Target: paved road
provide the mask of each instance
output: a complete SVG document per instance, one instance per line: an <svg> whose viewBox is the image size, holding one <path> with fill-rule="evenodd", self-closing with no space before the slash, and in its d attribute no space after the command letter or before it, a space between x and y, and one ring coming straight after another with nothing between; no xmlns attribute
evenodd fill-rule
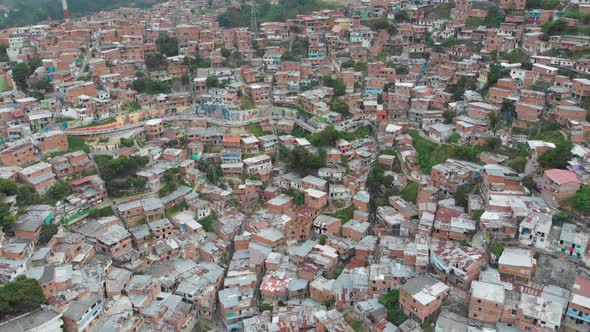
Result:
<svg viewBox="0 0 590 332"><path fill-rule="evenodd" d="M237 127L243 127L250 124L273 120L277 121L285 119L292 119L302 128L312 133L318 133L321 129L315 127L304 120L299 118L295 119L283 116L275 115L260 117L243 121L232 121L209 117L204 117L192 114L188 114L186 115L179 115L163 118L163 121L168 122L187 120L192 121L205 121L209 124L218 126L234 128ZM146 121L140 121L140 122L133 124L115 127L101 128L99 127L95 129L91 128L74 128L66 130L66 134L72 136L79 136L100 135L126 131L142 127Z"/></svg>

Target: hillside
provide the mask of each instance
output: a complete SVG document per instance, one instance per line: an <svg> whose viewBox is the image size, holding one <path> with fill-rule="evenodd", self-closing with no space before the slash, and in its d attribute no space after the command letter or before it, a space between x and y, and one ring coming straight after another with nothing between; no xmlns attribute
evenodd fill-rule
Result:
<svg viewBox="0 0 590 332"><path fill-rule="evenodd" d="M4 29L10 27L32 25L50 19L63 19L63 14L61 0L0 0L0 5L9 7L11 10L0 16L0 29ZM68 0L68 5L71 16L83 16L91 14L98 11L106 10L110 10L124 6L129 7L148 7L158 2L163 2L160 0L95 0L91 1L85 0Z"/></svg>

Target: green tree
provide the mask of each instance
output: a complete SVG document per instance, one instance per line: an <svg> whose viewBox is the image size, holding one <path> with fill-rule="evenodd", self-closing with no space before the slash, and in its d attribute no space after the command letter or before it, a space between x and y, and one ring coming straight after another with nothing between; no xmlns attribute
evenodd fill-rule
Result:
<svg viewBox="0 0 590 332"><path fill-rule="evenodd" d="M346 94L346 85L343 80L342 78L337 78L334 83L334 87L335 95L336 97L343 96Z"/></svg>
<svg viewBox="0 0 590 332"><path fill-rule="evenodd" d="M182 85L184 86L188 86L190 83L190 77L189 75L185 73L186 74L182 74L180 80Z"/></svg>
<svg viewBox="0 0 590 332"><path fill-rule="evenodd" d="M27 85L26 81L29 77L31 74L29 66L27 64L20 62L21 63L16 63L12 68L12 75L13 79L17 86L21 89L26 89Z"/></svg>
<svg viewBox="0 0 590 332"><path fill-rule="evenodd" d="M397 326L401 325L401 324L407 320L407 317L404 313L400 306L399 298L400 296L400 292L397 288L379 298L379 302L386 308L387 312L387 317L388 321Z"/></svg>
<svg viewBox="0 0 590 332"><path fill-rule="evenodd" d="M456 86L452 87L452 95L451 99L454 101L458 101L463 100L465 91L466 91L466 79L463 77L461 77L458 82Z"/></svg>
<svg viewBox="0 0 590 332"><path fill-rule="evenodd" d="M527 158L523 156L517 156L517 157L509 161L508 161L507 165L514 170L519 173L524 173L527 162Z"/></svg>
<svg viewBox="0 0 590 332"><path fill-rule="evenodd" d="M29 61L28 65L31 73L35 71L38 68L43 66L43 63L41 59L39 58L31 58Z"/></svg>
<svg viewBox="0 0 590 332"><path fill-rule="evenodd" d="M157 39L157 43L159 51L163 54L169 57L176 56L178 55L178 39L169 36L165 33L160 33L160 34Z"/></svg>
<svg viewBox="0 0 590 332"><path fill-rule="evenodd" d="M486 145L489 150L494 152L501 146L501 142L500 138L496 137L488 137L487 139L487 143Z"/></svg>
<svg viewBox="0 0 590 332"><path fill-rule="evenodd" d="M120 139L120 146L123 147L131 147L135 145L135 140L131 138L124 138L124 137Z"/></svg>
<svg viewBox="0 0 590 332"><path fill-rule="evenodd" d="M494 86L501 77L503 69L500 63L496 62L489 66L490 67L488 75L488 85L490 86Z"/></svg>
<svg viewBox="0 0 590 332"><path fill-rule="evenodd" d="M532 192L537 190L537 185L532 176L525 176L524 178L523 176L522 182L523 186L530 190Z"/></svg>
<svg viewBox="0 0 590 332"><path fill-rule="evenodd" d="M71 194L72 190L68 184L61 181L56 182L49 188L45 194L44 199L45 202L52 205L60 201L64 200L67 195Z"/></svg>
<svg viewBox="0 0 590 332"><path fill-rule="evenodd" d="M42 289L37 281L37 280L23 276L18 276L15 280L6 284L0 288L0 319L4 319L11 316L16 316L38 309L41 304L45 302L45 298Z"/></svg>
<svg viewBox="0 0 590 332"><path fill-rule="evenodd" d="M9 60L7 53L7 50L8 46L4 44L0 44L0 62L8 62Z"/></svg>
<svg viewBox="0 0 590 332"><path fill-rule="evenodd" d="M329 103L330 109L333 113L334 112L341 114L343 118L348 118L352 115L350 112L348 104L344 102L335 100Z"/></svg>
<svg viewBox="0 0 590 332"><path fill-rule="evenodd" d="M463 186L459 186L453 196L456 205L465 208L467 207L468 199L468 195L471 188L470 187L466 185L461 185Z"/></svg>
<svg viewBox="0 0 590 332"><path fill-rule="evenodd" d="M203 57L198 54L195 54L195 56L191 58L185 58L185 64L189 65L190 69L194 72L195 71L199 68L209 68L211 67L211 63L209 59Z"/></svg>
<svg viewBox="0 0 590 332"><path fill-rule="evenodd" d="M325 245L326 243L326 241L328 237L326 235L322 234L319 239L319 243L322 245Z"/></svg>
<svg viewBox="0 0 590 332"><path fill-rule="evenodd" d="M457 115L456 111L452 110L445 110L443 113L444 122L445 124L449 124L453 123L453 120Z"/></svg>
<svg viewBox="0 0 590 332"><path fill-rule="evenodd" d="M544 9L551 10L556 9L561 6L561 2L558 0L543 0L541 4L541 8Z"/></svg>
<svg viewBox="0 0 590 332"><path fill-rule="evenodd" d="M169 84L157 80L153 80L149 78L145 77L140 77L132 82L132 88L140 93L154 94L167 93L171 93L171 88Z"/></svg>
<svg viewBox="0 0 590 332"><path fill-rule="evenodd" d="M301 146L296 146L293 150L289 150L283 147L280 148L279 153L281 153L281 159L287 162L287 166L289 169L294 171L303 176L313 174L320 168L325 166L325 153L319 152L321 153L315 154L310 152Z"/></svg>
<svg viewBox="0 0 590 332"><path fill-rule="evenodd" d="M273 307L274 306L265 303L261 303L263 304L260 304L260 309L259 307L260 312L269 311L271 311L272 313Z"/></svg>
<svg viewBox="0 0 590 332"><path fill-rule="evenodd" d="M219 81L218 77L214 76L208 76L206 80L206 86L210 88L214 88L219 87Z"/></svg>
<svg viewBox="0 0 590 332"><path fill-rule="evenodd" d="M503 252L504 248L504 245L500 243L496 242L490 246L490 252L494 255L496 259L500 259L499 258Z"/></svg>
<svg viewBox="0 0 590 332"><path fill-rule="evenodd" d="M148 70L149 71L165 70L167 66L167 60L165 56L161 53L159 52L147 52L149 53L145 53L144 58L145 63Z"/></svg>
<svg viewBox="0 0 590 332"><path fill-rule="evenodd" d="M556 143L556 148L548 151L543 154L539 159L540 164L544 167L549 168L559 168L564 169L568 166L568 161L573 157L571 152L573 145L571 141L567 140L563 140Z"/></svg>
<svg viewBox="0 0 590 332"><path fill-rule="evenodd" d="M460 134L456 133L454 133L450 135L447 140L448 143L457 143L460 139L461 138Z"/></svg>
<svg viewBox="0 0 590 332"><path fill-rule="evenodd" d="M355 209L354 205L351 205L346 208L336 211L332 216L339 219L344 223L345 223L349 221L354 218L354 213Z"/></svg>
<svg viewBox="0 0 590 332"><path fill-rule="evenodd" d="M585 185L577 192L574 198L574 208L581 212L586 213L590 212L590 186L586 185Z"/></svg>
<svg viewBox="0 0 590 332"><path fill-rule="evenodd" d="M50 241L58 231L58 226L55 224L43 224L41 228L40 237L39 235L39 240L41 244L46 244Z"/></svg>
<svg viewBox="0 0 590 332"><path fill-rule="evenodd" d="M0 179L0 193L4 194L5 195L14 195L18 193L18 186L14 180Z"/></svg>
<svg viewBox="0 0 590 332"><path fill-rule="evenodd" d="M18 193L17 196L17 202L22 205L26 206L40 203L40 198L38 194L31 188L27 186L25 186L20 188Z"/></svg>
<svg viewBox="0 0 590 332"><path fill-rule="evenodd" d="M404 10L402 10L396 13L395 14L395 21L398 22L409 22L410 20L410 18L408 12Z"/></svg>
<svg viewBox="0 0 590 332"><path fill-rule="evenodd" d="M332 75L324 75L323 77L322 75L322 79L324 86L329 87L334 87L334 78L333 80Z"/></svg>
<svg viewBox="0 0 590 332"><path fill-rule="evenodd" d="M419 186L420 185L416 182L410 181L406 185L401 192L401 197L406 200L411 202L416 203L418 194Z"/></svg>
<svg viewBox="0 0 590 332"><path fill-rule="evenodd" d="M566 20L560 19L556 20L553 20L549 21L542 25L542 30L546 35L550 36L566 34L566 32L570 30L570 28Z"/></svg>
<svg viewBox="0 0 590 332"><path fill-rule="evenodd" d="M288 61L293 61L295 62L300 61L300 57L293 53L294 52L287 51L283 53L281 57L281 61L285 62Z"/></svg>
<svg viewBox="0 0 590 332"><path fill-rule="evenodd" d="M141 109L141 105L136 101L134 100L129 102L124 106L130 111L136 111Z"/></svg>

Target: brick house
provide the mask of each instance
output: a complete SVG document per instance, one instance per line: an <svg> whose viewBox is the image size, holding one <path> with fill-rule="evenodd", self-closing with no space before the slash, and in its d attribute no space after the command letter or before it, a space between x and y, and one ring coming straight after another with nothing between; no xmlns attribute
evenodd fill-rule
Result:
<svg viewBox="0 0 590 332"><path fill-rule="evenodd" d="M0 158L4 166L22 166L27 164L33 161L35 157L35 149L33 145L28 143L24 143L26 144L22 144L10 147L0 152Z"/></svg>
<svg viewBox="0 0 590 332"><path fill-rule="evenodd" d="M500 322L504 310L505 296L505 290L503 285L479 281L474 281L471 285L469 297L469 318L480 321L493 324Z"/></svg>
<svg viewBox="0 0 590 332"><path fill-rule="evenodd" d="M405 314L417 320L422 322L431 317L438 311L449 290L449 286L427 274L423 274L411 279L400 288L400 295L399 300L402 308Z"/></svg>
<svg viewBox="0 0 590 332"><path fill-rule="evenodd" d="M581 186L581 182L577 177L576 173L569 170L553 169L545 170L543 177L543 186L542 193L545 200L549 203L557 203L561 202L567 198L574 196Z"/></svg>
<svg viewBox="0 0 590 332"><path fill-rule="evenodd" d="M509 247L510 248L505 248L498 262L499 270L500 274L512 280L522 282L528 282L532 276L536 268L536 261L533 257L533 253L532 250Z"/></svg>

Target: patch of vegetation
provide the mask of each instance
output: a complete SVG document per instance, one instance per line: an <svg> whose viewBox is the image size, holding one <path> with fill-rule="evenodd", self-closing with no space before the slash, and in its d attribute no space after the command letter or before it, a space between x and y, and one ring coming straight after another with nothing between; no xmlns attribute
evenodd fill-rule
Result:
<svg viewBox="0 0 590 332"><path fill-rule="evenodd" d="M560 8L561 4L559 0L527 0L526 3L525 8L528 9L548 9L548 10Z"/></svg>
<svg viewBox="0 0 590 332"><path fill-rule="evenodd" d="M402 323L406 321L408 317L404 313L399 303L400 291L396 289L394 289L380 298L379 301L382 305L384 305L387 311L387 317L388 321L397 326L401 325Z"/></svg>
<svg viewBox="0 0 590 332"><path fill-rule="evenodd" d="M72 191L70 186L66 183L59 181L57 181L48 189L44 196L43 203L50 205L55 205L59 201L64 200L67 196L71 194Z"/></svg>
<svg viewBox="0 0 590 332"><path fill-rule="evenodd" d="M178 213L179 212L186 210L188 206L186 202L184 201L181 202L171 207L165 209L165 215L168 217L170 217Z"/></svg>
<svg viewBox="0 0 590 332"><path fill-rule="evenodd" d="M177 56L178 54L178 46L179 42L178 39L169 36L165 33L161 32L158 37L156 43L158 46L158 50L163 54L168 57Z"/></svg>
<svg viewBox="0 0 590 332"><path fill-rule="evenodd" d="M131 138L121 138L120 141L120 146L125 147L133 147L135 144L135 140Z"/></svg>
<svg viewBox="0 0 590 332"><path fill-rule="evenodd" d="M500 257L503 252L504 248L504 245L501 243L496 242L490 246L490 251L496 258L497 259Z"/></svg>
<svg viewBox="0 0 590 332"><path fill-rule="evenodd" d="M177 189L182 185L190 186L185 182L183 175L180 172L178 168L173 168L166 171L163 176L163 180L164 186L159 191L159 196L162 197L169 194Z"/></svg>
<svg viewBox="0 0 590 332"><path fill-rule="evenodd" d="M20 315L37 309L46 301L41 287L36 279L30 278L23 276L18 276L15 280L6 284L0 288L0 320Z"/></svg>
<svg viewBox="0 0 590 332"><path fill-rule="evenodd" d="M293 197L293 202L296 206L300 206L304 204L305 204L305 194L302 192L291 189L286 191L285 190L285 194L289 196Z"/></svg>
<svg viewBox="0 0 590 332"><path fill-rule="evenodd" d="M214 214L210 214L210 215L198 221L198 223L202 226L204 231L207 232L213 232L213 224L217 219L216 215Z"/></svg>
<svg viewBox="0 0 590 332"><path fill-rule="evenodd" d="M161 81L155 80L145 77L141 77L136 79L132 82L131 87L139 93L146 93L151 95L156 94L164 93L165 94L171 92L171 86L167 83Z"/></svg>
<svg viewBox="0 0 590 332"><path fill-rule="evenodd" d="M41 231L39 236L39 240L41 244L45 244L49 243L54 236L58 231L58 226L55 224L43 224L41 228Z"/></svg>
<svg viewBox="0 0 590 332"><path fill-rule="evenodd" d="M376 31L387 30L389 34L393 35L397 33L397 29L394 24L392 24L386 16L382 16L378 18L373 18L366 20L361 21L361 24L370 28L371 30Z"/></svg>
<svg viewBox="0 0 590 332"><path fill-rule="evenodd" d="M400 195L403 199L411 202L416 203L419 188L419 184L416 182L411 181L407 183L407 184L402 190Z"/></svg>
<svg viewBox="0 0 590 332"><path fill-rule="evenodd" d="M456 7L454 1L450 1L446 3L441 3L436 10L438 18L441 19L449 19L451 15L451 10Z"/></svg>
<svg viewBox="0 0 590 332"><path fill-rule="evenodd" d="M467 185L461 185L463 186L459 186L453 196L455 200L455 204L464 208L464 209L467 208L468 200L468 196L472 188L471 186Z"/></svg>
<svg viewBox="0 0 590 332"><path fill-rule="evenodd" d="M68 146L68 152L80 151L84 151L85 153L89 153L91 152L91 148L90 146L86 144L86 142L83 138L76 136L67 136Z"/></svg>
<svg viewBox="0 0 590 332"><path fill-rule="evenodd" d="M383 165L375 162L368 176L366 183L371 198L369 204L369 208L371 212L374 212L378 206L383 206L388 205L388 196L399 195L399 190L393 183L394 178L390 175L385 175L385 170Z"/></svg>
<svg viewBox="0 0 590 332"><path fill-rule="evenodd" d="M3 0L1 3L13 9L5 15L0 16L0 29L17 26L24 26L33 25L46 20L50 17L55 20L59 20L63 19L63 11L59 1L55 0ZM78 17L85 16L100 11L107 11L121 7L125 7L148 8L158 2L163 2L163 0L96 0L92 1L84 0L68 0L68 6L71 16Z"/></svg>
<svg viewBox="0 0 590 332"><path fill-rule="evenodd" d="M339 219L344 223L348 222L349 221L354 218L354 213L355 209L354 205L351 205L343 209L339 210L332 214L332 216Z"/></svg>
<svg viewBox="0 0 590 332"><path fill-rule="evenodd" d="M509 161L508 161L507 165L514 170L519 173L524 173L527 162L527 158L523 156L519 156Z"/></svg>
<svg viewBox="0 0 590 332"><path fill-rule="evenodd" d="M113 212L112 206L105 206L107 207L99 208L95 208L89 211L88 215L86 215L90 218L93 218L98 219L104 217L113 216L114 214L114 210Z"/></svg>
<svg viewBox="0 0 590 332"><path fill-rule="evenodd" d="M479 223L481 217L485 211L483 210L473 210L472 213L471 218Z"/></svg>
<svg viewBox="0 0 590 332"><path fill-rule="evenodd" d="M137 176L136 173L150 161L147 157L136 156L128 157L123 156L115 159L111 156L99 155L94 157L95 162L97 165L100 176L105 181L105 185L109 194L115 197L119 197L140 192L144 190L147 179Z"/></svg>
<svg viewBox="0 0 590 332"><path fill-rule="evenodd" d="M252 123L247 125L246 124L245 128L249 133L257 137L263 136L266 135L270 134L273 132L263 131L259 123Z"/></svg>
<svg viewBox="0 0 590 332"><path fill-rule="evenodd" d="M528 189L532 192L536 191L537 189L537 185L533 178L530 176L524 176L522 180L522 185Z"/></svg>
<svg viewBox="0 0 590 332"><path fill-rule="evenodd" d="M211 63L209 59L203 57L198 54L197 54L192 57L187 57L184 59L184 63L189 66L190 70L194 72L195 71L200 68L209 68L211 67Z"/></svg>
<svg viewBox="0 0 590 332"><path fill-rule="evenodd" d="M320 132L309 135L308 139L310 143L318 147L334 147L336 143L339 139L343 139L348 141L352 141L358 139L365 138L371 134L369 127L367 126L362 127L351 133L343 132L336 130L334 126L328 126Z"/></svg>
<svg viewBox="0 0 590 332"><path fill-rule="evenodd" d="M580 13L579 6L575 5L573 5L566 11L564 15L565 17L579 20L582 24L586 25L590 24L590 14L586 14L581 12Z"/></svg>
<svg viewBox="0 0 590 332"><path fill-rule="evenodd" d="M454 150L452 146L448 145L440 145L429 140L423 137L416 131L410 133L413 140L414 147L417 153L417 160L420 164L422 173L429 175L433 166L444 162L453 156Z"/></svg>
<svg viewBox="0 0 590 332"><path fill-rule="evenodd" d="M298 15L307 14L324 9L329 9L340 8L342 5L333 2L318 0L279 0L278 3L274 4L267 0L257 0L256 5L256 10L257 22L261 23L268 22L283 22L289 18L293 18ZM239 8L230 7L223 13L218 16L217 20L221 26L225 28L242 27L248 27L250 24L250 2L243 2Z"/></svg>
<svg viewBox="0 0 590 332"><path fill-rule="evenodd" d="M505 16L498 7L494 6L488 9L488 12L485 18L475 17L469 17L466 22L466 26L470 28L476 28L480 26L493 27L497 28L504 22Z"/></svg>
<svg viewBox="0 0 590 332"><path fill-rule="evenodd" d="M586 185L584 185L576 194L574 198L574 208L579 211L583 213L589 213L590 211L590 186Z"/></svg>
<svg viewBox="0 0 590 332"><path fill-rule="evenodd" d="M166 56L159 52L149 52L144 54L144 58L145 64L149 72L150 71L154 71L165 70L167 67L167 61Z"/></svg>
<svg viewBox="0 0 590 332"><path fill-rule="evenodd" d="M290 150L285 147L281 146L279 150L281 160L285 161L289 170L297 172L301 176L316 174L318 169L325 166L325 152L321 148L318 154L312 153L300 146L298 146Z"/></svg>
<svg viewBox="0 0 590 332"><path fill-rule="evenodd" d="M345 118L349 118L353 115L350 112L348 104L344 102L336 100L334 100L329 103L330 110L333 112L341 114L342 118L347 119Z"/></svg>
<svg viewBox="0 0 590 332"><path fill-rule="evenodd" d="M263 304L260 304L259 308L260 312L269 311L273 312L273 306L265 303L261 303Z"/></svg>
<svg viewBox="0 0 590 332"><path fill-rule="evenodd" d="M365 72L368 70L368 64L364 62L356 62L352 60L351 60L341 64L341 68L352 68L356 71Z"/></svg>
<svg viewBox="0 0 590 332"><path fill-rule="evenodd" d="M456 133L452 133L447 139L447 143L457 143L460 139L461 138L460 134Z"/></svg>

